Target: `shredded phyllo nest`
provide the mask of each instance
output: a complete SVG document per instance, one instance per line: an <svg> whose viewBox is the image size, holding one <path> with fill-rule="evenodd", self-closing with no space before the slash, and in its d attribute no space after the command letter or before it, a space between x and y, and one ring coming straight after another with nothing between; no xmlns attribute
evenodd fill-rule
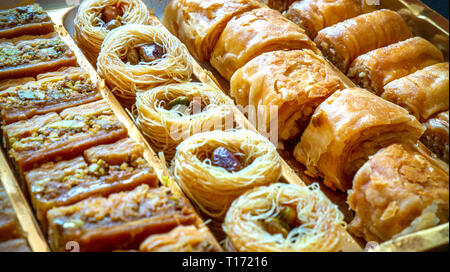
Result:
<svg viewBox="0 0 450 272"><path fill-rule="evenodd" d="M8 43L3 44L0 50L0 68L11 67L27 64L31 64L37 62L48 61L58 59L63 57L73 55L69 48L62 40L56 38L54 39L47 39L37 40L35 43L27 42L21 44L15 45Z"/></svg>
<svg viewBox="0 0 450 272"><path fill-rule="evenodd" d="M318 185L314 184L310 187L278 183L269 186L259 187L249 191L234 201L227 214L223 227L233 246L240 251L270 252L275 251L335 251L340 249L343 230L341 227L345 225L342 214L338 209L336 205L332 204L320 190ZM285 207L289 207L294 211L296 224L289 229L284 235L280 232L273 232L263 223L275 219L279 219Z"/></svg>

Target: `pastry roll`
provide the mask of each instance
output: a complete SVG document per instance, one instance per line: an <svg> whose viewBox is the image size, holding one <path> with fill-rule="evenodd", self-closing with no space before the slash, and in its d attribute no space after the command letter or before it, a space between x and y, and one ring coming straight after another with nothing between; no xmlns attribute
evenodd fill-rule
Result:
<svg viewBox="0 0 450 272"><path fill-rule="evenodd" d="M421 139L425 146L426 146L440 158L445 162L449 163L449 111L447 111L440 113L432 118L429 119L425 124L426 130L424 134Z"/></svg>
<svg viewBox="0 0 450 272"><path fill-rule="evenodd" d="M324 59L310 50L293 50L291 51L277 51L265 53L253 59L235 73L231 80L231 96L235 98L237 103L242 106L250 106L267 109L266 114L257 116L263 118L267 128L272 126L271 122L277 117L270 114L270 107L275 107L278 121L278 137L282 140L289 140L298 137L307 125L312 114L317 106L338 89L343 89L344 85L337 74L333 71Z"/></svg>
<svg viewBox="0 0 450 272"><path fill-rule="evenodd" d="M375 153L381 148L393 143L410 142L416 143L423 134L424 129L414 116L408 114L406 110L375 95L365 90L357 88L352 88L336 92L319 106L316 110L309 125L304 132L300 142L296 147L294 151L295 158L307 167L307 174L314 176L323 176L325 185L335 190L345 191L350 188L353 176L369 157Z"/></svg>
<svg viewBox="0 0 450 272"><path fill-rule="evenodd" d="M213 67L225 78L229 80L235 71L245 65L248 61L261 54L270 51L300 49L311 49L318 52L318 50L302 29L298 26L284 17L277 11L267 8L261 8L246 12L234 18L228 23L215 47L210 60Z"/></svg>
<svg viewBox="0 0 450 272"><path fill-rule="evenodd" d="M65 251L66 243L73 241L78 243L82 252L89 251L107 251L133 249L138 249L140 244L151 234L163 233L171 230L179 225L188 225L193 224L197 217L193 209L185 198L174 194L166 187L151 188L147 185L142 185L131 191L122 192L103 197L92 197L70 206L55 208L49 211L47 215L49 223L49 244L54 251Z"/></svg>
<svg viewBox="0 0 450 272"><path fill-rule="evenodd" d="M265 185L278 181L281 175L281 160L274 146L263 136L247 130L235 130L231 131L214 131L197 134L183 141L178 147L171 170L177 181L188 197L206 214L221 222L233 200L246 191L256 186Z"/></svg>
<svg viewBox="0 0 450 272"><path fill-rule="evenodd" d="M21 120L28 119L36 115L44 114L55 111L59 112L67 108L95 101L101 99L101 95L91 80L89 75L82 68L76 67L69 67L56 72L49 73L49 75L39 80L32 80L28 81L24 84L8 88L0 92L0 113L3 124L9 124Z"/></svg>
<svg viewBox="0 0 450 272"><path fill-rule="evenodd" d="M143 150L142 146L129 138L124 139L112 144L97 146L84 151L84 155L71 160L47 163L26 173L25 178L33 206L37 213L37 217L45 232L47 229L46 214L49 209L57 207L70 205L94 195L101 195L105 196L117 192L125 190L130 190L142 184L146 184L152 187L158 187L158 180L152 168L148 164L142 156Z"/></svg>
<svg viewBox="0 0 450 272"><path fill-rule="evenodd" d="M0 80L7 79L32 76L54 70L64 66L76 66L77 62L74 54L70 49L60 38L55 32L50 34L39 36L22 36L11 39L0 39Z"/></svg>
<svg viewBox="0 0 450 272"><path fill-rule="evenodd" d="M443 62L444 60L442 52L432 44L423 38L416 37L401 42L377 49L356 58L348 71L348 76L357 84L361 87L365 88L380 95L384 92L384 86L393 81L408 75L431 65Z"/></svg>
<svg viewBox="0 0 450 272"><path fill-rule="evenodd" d="M92 103L66 109L59 114L53 112L43 115L39 115L26 120L16 122L3 127L3 131L5 139L5 143L10 155L16 163L17 168L22 175L24 171L31 170L35 165L59 159L69 159L78 156L86 149L101 144L111 143L119 140L127 136L127 130L117 119L108 105L105 101L101 100Z"/></svg>
<svg viewBox="0 0 450 272"><path fill-rule="evenodd" d="M165 26L184 43L192 54L198 59L202 61L209 61L212 52L222 32L229 21L234 17L244 12L264 6L259 0L210 0L206 1L202 0L172 0L172 2L166 7L162 21Z"/></svg>
<svg viewBox="0 0 450 272"><path fill-rule="evenodd" d="M218 252L222 251L214 240L206 227L198 228L194 226L179 226L169 232L164 234L156 234L149 237L140 245L139 251L144 252Z"/></svg>
<svg viewBox="0 0 450 272"><path fill-rule="evenodd" d="M4 10L0 10L0 38L12 38L17 37L23 35L41 35L46 34L54 30L53 24L48 14L37 4L22 6Z"/></svg>
<svg viewBox="0 0 450 272"><path fill-rule="evenodd" d="M97 71L105 80L115 94L120 97L126 99L134 99L137 91L144 90L171 83L189 81L192 73L193 67L192 58L184 45L175 37L171 34L162 26L148 26L129 24L115 29L108 34L103 44L98 58L97 67Z"/></svg>
<svg viewBox="0 0 450 272"><path fill-rule="evenodd" d="M357 236L363 237L368 241L385 241L397 236L413 232L448 222L449 212L449 175L434 162L432 158L406 145L394 144L379 151L361 168L355 176L352 189L348 197L348 203L356 214L348 229Z"/></svg>
<svg viewBox="0 0 450 272"><path fill-rule="evenodd" d="M290 6L285 15L286 17L304 29L310 38L314 39L319 31L324 28L357 16L362 13L361 6L361 1L357 0L301 0L295 2Z"/></svg>
<svg viewBox="0 0 450 272"><path fill-rule="evenodd" d="M317 184L307 187L291 184L276 183L269 186L261 186L248 191L234 201L226 215L223 228L228 237L228 246L242 252L323 252L338 251L341 245L345 224L342 213L338 210L337 206L331 203L320 190Z"/></svg>
<svg viewBox="0 0 450 272"><path fill-rule="evenodd" d="M103 42L107 34L113 29L126 24L135 24L148 25L152 23L151 13L142 0L86 0L81 3L78 9L74 22L74 38L77 43L91 62L95 64Z"/></svg>
<svg viewBox="0 0 450 272"><path fill-rule="evenodd" d="M197 133L204 132L217 129L221 130L233 128L233 113L231 107L231 100L220 91L206 84L189 82L189 83L172 84L155 88L138 94L136 101L137 116L136 122L157 152L163 151L168 159L173 159L177 145L190 136Z"/></svg>
<svg viewBox="0 0 450 272"><path fill-rule="evenodd" d="M394 11L382 9L353 18L323 29L316 35L315 42L324 55L339 68L342 72L346 73L353 61L357 57L370 51L379 48L401 41L411 38L412 34L408 26L399 14Z"/></svg>
<svg viewBox="0 0 450 272"><path fill-rule="evenodd" d="M449 109L449 62L432 65L402 78L392 81L384 87L383 98L403 107L406 109L419 120L423 122L427 120L435 114Z"/></svg>

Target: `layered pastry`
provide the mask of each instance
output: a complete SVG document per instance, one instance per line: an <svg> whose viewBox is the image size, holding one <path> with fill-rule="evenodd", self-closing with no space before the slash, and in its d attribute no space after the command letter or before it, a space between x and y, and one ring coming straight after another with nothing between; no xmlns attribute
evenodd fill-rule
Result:
<svg viewBox="0 0 450 272"><path fill-rule="evenodd" d="M16 214L11 204L7 194L0 181L0 242L17 238L20 238L22 235L22 231L16 216Z"/></svg>
<svg viewBox="0 0 450 272"><path fill-rule="evenodd" d="M77 62L74 54L70 49L60 38L55 32L50 34L39 36L22 36L11 39L0 39L0 80L7 79L32 76L54 70L64 66L76 66Z"/></svg>
<svg viewBox="0 0 450 272"><path fill-rule="evenodd" d="M92 82L89 75L82 68L76 67L64 68L57 72L53 72L46 75L42 75L42 79L38 80L30 80L24 84L8 88L0 92L0 113L3 124L9 124L21 120L28 119L36 115L45 114L51 112L59 112L67 108L95 101L101 99L101 95Z"/></svg>
<svg viewBox="0 0 450 272"><path fill-rule="evenodd" d="M193 63L192 58L186 48L176 37L171 34L162 26L147 26L141 25L129 24L115 29L109 33L104 41L97 63L97 71L105 80L114 93L118 96L125 99L134 99L137 91L153 88L175 82L180 82L189 81L193 70Z"/></svg>
<svg viewBox="0 0 450 272"><path fill-rule="evenodd" d="M259 55L266 52L279 50L308 49L319 51L314 44L305 33L304 30L283 16L277 11L267 8L260 8L240 14L232 19L227 25L221 35L215 47L210 60L212 65L225 79L229 80L235 71L242 67L249 61Z"/></svg>
<svg viewBox="0 0 450 272"><path fill-rule="evenodd" d="M144 252L218 252L222 251L206 227L198 228L194 226L179 226L167 233L151 235L140 246L139 251Z"/></svg>
<svg viewBox="0 0 450 272"><path fill-rule="evenodd" d="M380 95L384 92L384 86L393 81L408 75L424 68L428 66L443 62L444 60L442 52L431 43L423 38L417 37L403 41L371 51L355 59L348 71L348 76L358 85Z"/></svg>
<svg viewBox="0 0 450 272"><path fill-rule="evenodd" d="M170 4L166 7L162 21L165 26L184 43L192 54L198 59L202 61L209 61L212 52L220 36L228 22L234 17L244 12L264 6L259 0L211 0L207 1L197 0L172 0Z"/></svg>
<svg viewBox="0 0 450 272"><path fill-rule="evenodd" d="M405 108L420 121L424 122L434 115L438 113L449 109L449 62L445 63L441 63L430 66L402 78L393 81L386 85L382 94L381 97Z"/></svg>
<svg viewBox="0 0 450 272"><path fill-rule="evenodd" d="M64 251L67 242L74 241L78 243L81 251L110 251L117 250L138 249L140 245L149 235L168 232L179 225L191 225L197 218L193 209L184 197L173 194L167 187L151 188L147 185L141 185L133 190L110 195L109 197L92 197L70 206L56 208L49 211L47 215L49 223L49 244L54 251Z"/></svg>
<svg viewBox="0 0 450 272"><path fill-rule="evenodd" d="M86 149L101 144L111 143L127 136L127 130L116 118L113 112L105 101L102 100L71 108L66 109L59 114L54 113L54 112L33 117L27 120L21 121L4 126L3 130L5 138L5 143L10 155L16 163L16 166L20 173L30 170L37 164L53 161L57 159L67 159L75 157L79 155Z"/></svg>
<svg viewBox="0 0 450 272"><path fill-rule="evenodd" d="M332 204L320 190L317 183L310 187L288 184L277 183L269 186L263 186L252 189L235 200L228 211L222 228L228 236L230 247L242 252L324 252L336 251L340 250L345 224L342 213L338 209L336 205Z"/></svg>
<svg viewBox="0 0 450 272"><path fill-rule="evenodd" d="M362 237L368 241L385 241L397 236L413 232L448 222L449 216L449 184L448 165L446 171L442 169L431 158L407 145L394 144L379 151L359 170L354 179L353 186L348 198L349 206L355 211L356 216L349 226L349 230L356 235Z"/></svg>
<svg viewBox="0 0 450 272"><path fill-rule="evenodd" d="M233 128L233 114L230 99L225 96L221 91L203 83L189 83L172 84L155 88L142 93L138 93L136 101L137 116L136 122L157 152L163 151L168 159L173 158L177 145L190 136L197 133L204 132L217 129L221 130Z"/></svg>
<svg viewBox="0 0 450 272"><path fill-rule="evenodd" d="M262 123L272 130L274 125L278 125L278 137L282 140L288 140L297 138L307 125L316 107L337 90L343 89L344 85L337 74L333 71L324 59L310 50L294 50L290 51L277 51L265 53L253 59L235 73L231 80L231 95L239 105L246 106L250 105L260 112L264 109L266 114L259 114L257 118L263 118L257 122ZM278 123L272 124L277 119Z"/></svg>
<svg viewBox="0 0 450 272"><path fill-rule="evenodd" d="M47 163L26 173L25 177L32 203L38 218L44 230L47 230L46 214L49 209L57 207L70 205L94 195L101 195L105 196L114 193L126 190L130 190L142 184L146 184L152 187L158 187L158 180L152 168L148 164L142 156L143 150L143 146L128 138L124 139L112 144L97 146L84 151L84 156L80 156L71 160Z"/></svg>
<svg viewBox="0 0 450 272"><path fill-rule="evenodd" d="M281 12L283 12L287 10L290 6L292 4L296 1L294 0L265 0L266 4L271 8L275 9Z"/></svg>
<svg viewBox="0 0 450 272"><path fill-rule="evenodd" d="M247 130L232 130L230 131L215 131L196 134L182 142L177 148L171 171L179 184L188 197L206 214L219 221L222 220L233 200L246 191L256 186L265 185L278 181L281 175L281 160L273 144L263 136Z"/></svg>
<svg viewBox="0 0 450 272"><path fill-rule="evenodd" d="M449 164L449 110L437 114L424 123L426 129L424 134L420 140L433 152L441 159Z"/></svg>
<svg viewBox="0 0 450 272"><path fill-rule="evenodd" d="M411 38L412 34L408 26L399 14L394 11L383 9L352 18L329 27L325 28L318 32L315 42L324 55L339 68L342 72L346 73L351 64L357 57L370 51L379 48L401 41Z"/></svg>
<svg viewBox="0 0 450 272"><path fill-rule="evenodd" d="M148 25L152 23L151 13L143 1L139 0L88 0L82 2L79 7L74 22L74 38L80 47L91 62L95 64L103 42L107 34L112 30L122 25L131 24L137 24Z"/></svg>
<svg viewBox="0 0 450 272"><path fill-rule="evenodd" d="M314 39L319 31L324 28L357 16L362 13L361 5L361 1L357 0L299 0L301 1L296 1L290 5L285 15L289 19L304 29L310 38Z"/></svg>
<svg viewBox="0 0 450 272"><path fill-rule="evenodd" d="M309 125L304 132L299 143L294 150L294 155L296 159L307 167L307 174L314 176L320 176L324 178L324 184L335 190L345 191L351 188L353 176L369 157L380 149L393 143L411 142L416 143L425 131L421 123L404 109L373 94L367 90L356 88L351 88L336 92L321 104L316 110Z"/></svg>
<svg viewBox="0 0 450 272"><path fill-rule="evenodd" d="M4 10L0 10L0 38L12 38L24 35L41 35L46 34L54 30L53 24L48 14L37 4L32 5L20 6L13 8Z"/></svg>
<svg viewBox="0 0 450 272"><path fill-rule="evenodd" d="M17 238L19 239L14 239L3 242L0 242L0 252L31 252L31 249L30 249L26 240L22 238Z"/></svg>

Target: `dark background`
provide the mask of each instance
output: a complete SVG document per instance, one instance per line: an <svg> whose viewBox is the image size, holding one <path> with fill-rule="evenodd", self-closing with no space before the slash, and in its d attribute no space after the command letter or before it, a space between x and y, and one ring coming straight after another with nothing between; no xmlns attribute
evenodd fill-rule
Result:
<svg viewBox="0 0 450 272"><path fill-rule="evenodd" d="M433 9L438 12L442 15L448 19L449 17L449 4L448 0L422 0L422 2L423 2Z"/></svg>

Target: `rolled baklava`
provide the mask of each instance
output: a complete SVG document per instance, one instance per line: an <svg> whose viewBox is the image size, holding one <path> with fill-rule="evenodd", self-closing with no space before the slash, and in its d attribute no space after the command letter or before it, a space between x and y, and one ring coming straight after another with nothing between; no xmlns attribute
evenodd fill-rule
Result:
<svg viewBox="0 0 450 272"><path fill-rule="evenodd" d="M232 131L215 131L196 134L182 142L178 147L172 166L172 172L180 186L186 194L203 212L219 221L223 219L228 208L234 199L248 190L256 186L265 185L278 181L281 175L281 160L274 146L263 136L247 130L234 130Z"/></svg>
<svg viewBox="0 0 450 272"><path fill-rule="evenodd" d="M77 63L75 55L56 33L39 36L22 36L11 39L0 39L0 80L15 78L32 76L54 70L64 66L76 66Z"/></svg>
<svg viewBox="0 0 450 272"><path fill-rule="evenodd" d="M139 0L88 0L82 2L79 7L74 22L74 38L77 43L91 62L95 64L103 42L107 34L113 29L126 24L138 24L147 25L152 24L151 13L143 1Z"/></svg>
<svg viewBox="0 0 450 272"><path fill-rule="evenodd" d="M33 206L37 213L37 217L46 232L47 226L46 216L49 209L57 207L70 205L94 195L99 195L106 196L110 194L126 190L130 190L142 184L146 184L152 187L158 187L158 180L152 168L148 164L142 156L143 150L142 146L129 138L124 139L112 144L97 146L84 151L84 156L80 156L71 160L47 163L26 173L25 178Z"/></svg>
<svg viewBox="0 0 450 272"><path fill-rule="evenodd" d="M449 164L449 111L447 110L436 115L431 118L424 124L426 128L425 132L421 139L424 144L441 159Z"/></svg>
<svg viewBox="0 0 450 272"><path fill-rule="evenodd" d="M118 121L113 112L105 101L101 100L95 102L71 108L66 109L59 114L53 112L43 115L38 115L27 120L19 121L3 127L3 131L5 139L5 143L10 155L16 164L18 170L22 175L24 171L31 170L35 165L59 159L68 159L73 158L79 155L86 149L101 144L108 144L119 140L127 136L127 129Z"/></svg>
<svg viewBox="0 0 450 272"><path fill-rule="evenodd" d="M449 212L449 174L434 163L433 159L407 145L394 144L379 151L359 170L354 179L353 186L348 198L349 206L355 211L356 215L349 227L350 231L356 235L364 238L368 241L386 241L396 236L413 232L448 222Z"/></svg>
<svg viewBox="0 0 450 272"><path fill-rule="evenodd" d="M197 217L193 208L189 205L188 200L181 196L173 194L170 190L164 187L151 188L147 185L142 185L131 191L122 192L103 197L92 197L70 206L55 208L49 211L47 215L49 224L49 244L54 251L65 251L67 242L77 242L81 251L110 251L117 250L138 249L140 245L149 235L168 232L179 225L188 225L193 224Z"/></svg>
<svg viewBox="0 0 450 272"><path fill-rule="evenodd" d="M180 82L189 81L192 73L193 67L192 58L184 45L175 37L171 34L162 26L147 26L141 25L129 24L115 29L108 34L102 45L97 64L97 71L105 80L114 93L118 96L125 99L134 99L137 91L144 90L175 82Z"/></svg>
<svg viewBox="0 0 450 272"><path fill-rule="evenodd" d="M217 252L222 251L218 246L211 234L206 227L198 228L194 226L179 226L167 233L151 235L140 246L139 251L144 252Z"/></svg>
<svg viewBox="0 0 450 272"><path fill-rule="evenodd" d="M355 59L348 71L348 76L358 85L380 95L384 92L384 86L393 81L408 75L424 68L444 61L443 55L441 51L428 41L419 37L409 39L382 48L376 49Z"/></svg>
<svg viewBox="0 0 450 272"><path fill-rule="evenodd" d="M177 145L190 136L195 134L212 130L222 130L234 128L233 120L233 114L230 99L224 95L221 91L202 83L189 83L172 84L155 88L142 93L138 93L136 101L137 116L136 122L157 152L163 151L167 159L171 160L175 153Z"/></svg>
<svg viewBox="0 0 450 272"><path fill-rule="evenodd" d="M162 21L165 26L184 43L192 54L198 59L202 61L209 61L212 52L220 36L228 22L234 17L242 13L253 9L262 7L262 3L257 0L211 0L207 1L201 0L174 0L166 7Z"/></svg>
<svg viewBox="0 0 450 272"><path fill-rule="evenodd" d="M231 80L231 96L235 98L237 103L242 106L252 106L260 113L263 108L266 112L257 116L264 120L258 120L258 124L264 123L267 128L274 129L274 125L278 125L278 138L282 140L291 140L299 136L306 127L316 107L337 90L343 89L344 85L337 74L333 71L324 59L310 50L294 50L290 51L277 51L265 53L253 59L234 74ZM270 124L277 120L277 124ZM272 106L273 112L269 111Z"/></svg>
<svg viewBox="0 0 450 272"><path fill-rule="evenodd" d="M223 228L229 239L231 249L243 252L313 252L338 251L341 245L345 224L342 213L338 210L337 206L331 203L320 190L317 184L307 187L291 184L276 183L269 186L261 186L248 191L234 201L226 215Z"/></svg>
<svg viewBox="0 0 450 272"><path fill-rule="evenodd" d="M339 68L345 74L352 63L357 57L370 51L379 48L401 41L411 38L412 34L408 26L399 14L394 11L383 9L352 18L344 21L332 26L322 29L317 35L315 42L324 55Z"/></svg>
<svg viewBox="0 0 450 272"><path fill-rule="evenodd" d="M0 38L12 38L17 37L23 35L43 35L53 31L54 29L53 24L48 14L37 4L22 6L15 7L10 9L0 10Z"/></svg>
<svg viewBox="0 0 450 272"><path fill-rule="evenodd" d="M32 117L36 115L46 114L50 112L59 112L67 108L95 101L101 99L101 95L91 80L89 74L79 67L64 68L58 71L42 75L42 79L38 80L31 80L22 85L14 86L6 89L0 92L0 111L1 119L3 124L9 124L20 120L24 120Z"/></svg>
<svg viewBox="0 0 450 272"><path fill-rule="evenodd" d="M283 16L277 11L267 8L261 8L243 13L232 19L226 26L215 47L210 60L212 65L225 79L229 80L235 71L242 67L249 61L260 54L270 51L300 49L311 49L319 52L314 44L300 27Z"/></svg>
<svg viewBox="0 0 450 272"><path fill-rule="evenodd" d="M353 176L369 157L375 153L381 148L394 143L411 142L416 143L425 131L421 123L404 109L373 94L366 90L355 88L351 88L336 92L321 104L316 110L309 125L304 132L299 143L294 150L294 155L296 159L307 167L307 174L314 176L323 176L325 185L335 190L345 191L351 187Z"/></svg>
<svg viewBox="0 0 450 272"><path fill-rule="evenodd" d="M357 16L362 13L361 5L361 1L357 0L300 0L291 4L285 15L289 19L304 29L310 38L314 39L319 31L324 28Z"/></svg>
<svg viewBox="0 0 450 272"><path fill-rule="evenodd" d="M402 78L393 81L386 85L382 94L381 97L405 108L420 121L424 122L434 115L438 113L449 109L449 62L445 63L441 63L430 66Z"/></svg>

